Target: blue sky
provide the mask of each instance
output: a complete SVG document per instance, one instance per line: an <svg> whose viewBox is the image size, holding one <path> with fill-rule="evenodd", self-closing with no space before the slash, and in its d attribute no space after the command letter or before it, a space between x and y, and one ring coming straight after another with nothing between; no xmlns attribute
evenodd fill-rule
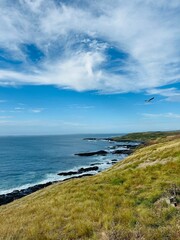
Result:
<svg viewBox="0 0 180 240"><path fill-rule="evenodd" d="M102 0L97 1L91 0L66 1L54 0L18 0L12 1L0 0L0 7L0 135L53 134L92 133L121 133L143 131L180 129L180 110L179 106L180 100L180 35L180 2L176 0L161 0L157 2L150 0L140 0L128 1L118 0L114 1ZM155 98L150 104L144 101L154 96Z"/></svg>

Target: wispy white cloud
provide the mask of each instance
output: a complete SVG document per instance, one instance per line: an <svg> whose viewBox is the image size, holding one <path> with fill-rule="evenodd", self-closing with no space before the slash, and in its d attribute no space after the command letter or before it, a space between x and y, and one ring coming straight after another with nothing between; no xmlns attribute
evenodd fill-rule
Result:
<svg viewBox="0 0 180 240"><path fill-rule="evenodd" d="M10 126L15 127L13 126L28 127L40 127L38 128L45 127L55 128L57 127L65 129L74 128L84 128L88 126L87 124L79 122L74 121L74 122L58 120L54 120L50 122L51 121L45 120L42 123L42 120L36 120L32 119L26 120L13 120L6 118L0 118L0 126ZM56 130L57 132L57 129Z"/></svg>
<svg viewBox="0 0 180 240"><path fill-rule="evenodd" d="M168 88L164 89L149 89L147 92L152 95L153 95L157 94L162 96L165 97L166 100L169 101L180 101L180 90L179 90L175 88Z"/></svg>
<svg viewBox="0 0 180 240"><path fill-rule="evenodd" d="M66 121L62 122L62 124L66 126L77 127L87 127L88 125L84 123L74 122L70 122L68 121L64 122Z"/></svg>
<svg viewBox="0 0 180 240"><path fill-rule="evenodd" d="M34 1L27 0L11 1L2 0L0 3L0 48L4 49L8 52L11 59L23 61L23 71L18 71L14 69L0 69L0 85L33 84L53 84L60 87L74 89L79 91L90 90L97 90L103 92L121 92L138 91L152 89L170 84L179 82L180 78L180 48L179 44L180 38L179 16L180 4L178 0L167 1L137 0L132 1L114 0L110 1L106 0L94 1L78 1L78 4L70 2L62 1L60 5L55 1L38 0ZM35 65L29 62L27 54L22 47L25 44L34 44L44 55L44 59ZM125 53L128 57L120 59L112 60L107 51L112 48L114 48L121 53Z"/></svg>
<svg viewBox="0 0 180 240"><path fill-rule="evenodd" d="M44 108L35 108L25 107L27 108L23 107L16 107L13 109L0 110L0 113L16 113L14 114L19 113L29 113L27 112L32 113L40 113L44 111L46 109Z"/></svg>
<svg viewBox="0 0 180 240"><path fill-rule="evenodd" d="M26 109L23 107L15 107L16 108L13 110L17 111L22 111Z"/></svg>
<svg viewBox="0 0 180 240"><path fill-rule="evenodd" d="M0 116L0 119L6 119L13 118L13 116Z"/></svg>
<svg viewBox="0 0 180 240"><path fill-rule="evenodd" d="M2 99L0 99L0 103L3 103L8 102L6 100Z"/></svg>
<svg viewBox="0 0 180 240"><path fill-rule="evenodd" d="M36 108L34 109L30 109L29 111L33 113L40 113L44 111L44 108Z"/></svg>
<svg viewBox="0 0 180 240"><path fill-rule="evenodd" d="M173 113L169 112L169 113L154 114L148 113L144 113L143 114L142 113L143 117L148 118L168 118L179 119L180 118L180 114Z"/></svg>
<svg viewBox="0 0 180 240"><path fill-rule="evenodd" d="M96 106L90 105L84 105L80 104L82 105L78 104L72 104L68 106L69 108L76 109L94 109L95 107Z"/></svg>

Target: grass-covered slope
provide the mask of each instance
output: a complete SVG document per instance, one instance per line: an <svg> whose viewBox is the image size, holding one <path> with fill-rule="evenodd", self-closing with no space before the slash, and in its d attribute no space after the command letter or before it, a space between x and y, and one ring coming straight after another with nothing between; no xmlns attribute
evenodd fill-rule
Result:
<svg viewBox="0 0 180 240"><path fill-rule="evenodd" d="M176 137L164 138L162 142L156 143L139 149L133 154L126 159L116 164L108 170L95 176L82 179L76 179L68 181L62 184L56 184L40 191L4 206L0 206L0 239L21 239L43 240L50 239L77 240L84 239L118 240L143 239L147 240L170 239L178 239L180 235L179 206L175 207L168 203L168 199L175 189L178 194L177 188L180 186L180 138Z"/></svg>
<svg viewBox="0 0 180 240"><path fill-rule="evenodd" d="M179 137L180 139L180 131L158 131L154 132L143 132L131 133L124 135L120 137L115 137L112 139L116 141L131 140L143 141L147 142L156 140L157 141L167 140L168 137Z"/></svg>

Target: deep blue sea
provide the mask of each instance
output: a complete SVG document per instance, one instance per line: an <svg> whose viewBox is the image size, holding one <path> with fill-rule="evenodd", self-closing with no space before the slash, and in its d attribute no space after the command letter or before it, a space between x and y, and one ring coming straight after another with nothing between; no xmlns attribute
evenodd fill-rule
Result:
<svg viewBox="0 0 180 240"><path fill-rule="evenodd" d="M104 141L92 141L82 140L86 137L108 137L115 136L111 134L101 135L93 135L72 135L50 136L27 136L5 137L0 137L0 194L7 193L17 189L22 189L40 183L44 183L50 181L65 179L65 177L61 177L57 175L58 172L70 170L76 170L81 167L90 166L91 163L101 162L100 171L111 166L107 164L109 160L118 157L111 154L104 156L81 157L73 155L76 153L107 149L115 143ZM119 160L125 156L118 156Z"/></svg>

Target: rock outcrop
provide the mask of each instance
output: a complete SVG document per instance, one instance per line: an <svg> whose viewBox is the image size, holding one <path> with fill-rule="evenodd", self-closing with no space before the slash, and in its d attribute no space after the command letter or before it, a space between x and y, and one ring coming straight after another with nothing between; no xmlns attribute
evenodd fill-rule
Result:
<svg viewBox="0 0 180 240"><path fill-rule="evenodd" d="M81 174L85 172L93 171L97 171L99 168L96 166L91 166L93 167L81 168L76 171L71 171L58 173L59 176L68 176L72 175Z"/></svg>
<svg viewBox="0 0 180 240"><path fill-rule="evenodd" d="M99 155L103 155L103 156L108 154L108 152L104 150L98 150L100 151L91 152L77 153L74 155L79 156L90 156Z"/></svg>
<svg viewBox="0 0 180 240"><path fill-rule="evenodd" d="M126 150L116 150L111 153L114 154L128 154L128 155L132 153L133 151L128 149Z"/></svg>

